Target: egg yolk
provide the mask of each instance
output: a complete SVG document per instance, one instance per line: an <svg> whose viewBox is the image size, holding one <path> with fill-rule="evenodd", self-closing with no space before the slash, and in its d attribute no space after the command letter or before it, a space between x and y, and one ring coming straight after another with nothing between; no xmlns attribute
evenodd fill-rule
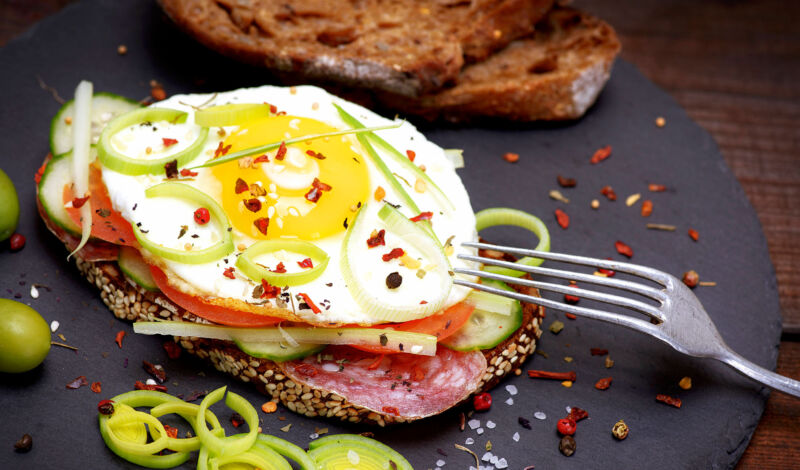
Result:
<svg viewBox="0 0 800 470"><path fill-rule="evenodd" d="M306 141L216 166L212 168L213 177L222 185L222 204L233 226L246 235L258 239L295 238L314 240L335 234L344 230L359 206L368 196L369 189L368 170L361 156L351 148L353 139L345 135ZM231 146L227 153L303 136L338 131L334 127L313 119L285 115L267 117L245 123L224 140L223 147Z"/></svg>

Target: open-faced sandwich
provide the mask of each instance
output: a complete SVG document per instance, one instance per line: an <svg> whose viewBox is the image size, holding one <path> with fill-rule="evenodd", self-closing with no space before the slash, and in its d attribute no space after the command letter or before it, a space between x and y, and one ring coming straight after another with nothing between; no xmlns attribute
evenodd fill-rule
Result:
<svg viewBox="0 0 800 470"><path fill-rule="evenodd" d="M522 225L537 233L545 249L549 241L543 225L533 216L507 209L491 209L474 214L466 191L455 171L461 161L460 152L440 149L406 122L388 120L315 87L261 87L208 95L179 95L146 107L111 94L94 94L90 83L84 81L51 122L51 152L37 176L39 211L49 229L67 246L81 273L100 289L103 300L119 319L134 320L137 333L170 335L185 349L259 389L297 413L381 424L410 421L441 413L515 372L534 349L543 312L539 307L472 291L454 284L453 267L475 267L457 255L471 252L460 243L477 239L477 230L496 224Z"/></svg>

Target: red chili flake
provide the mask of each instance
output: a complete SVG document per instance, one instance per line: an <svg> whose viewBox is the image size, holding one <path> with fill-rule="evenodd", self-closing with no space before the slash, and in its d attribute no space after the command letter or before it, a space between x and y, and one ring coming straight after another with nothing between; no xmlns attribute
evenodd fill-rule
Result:
<svg viewBox="0 0 800 470"><path fill-rule="evenodd" d="M102 389L102 387L101 382L97 381L99 382L92 382L90 386L91 391L98 394L101 393Z"/></svg>
<svg viewBox="0 0 800 470"><path fill-rule="evenodd" d="M309 258L305 258L304 260L297 262L300 267L306 269L314 268L313 267L313 261Z"/></svg>
<svg viewBox="0 0 800 470"><path fill-rule="evenodd" d="M162 138L162 140L164 147L169 147L178 143L178 140L170 138Z"/></svg>
<svg viewBox="0 0 800 470"><path fill-rule="evenodd" d="M580 300L580 298L576 296L569 294L565 294L564 297L564 301L568 304L573 305L577 304ZM578 288L577 284L571 284L567 287L575 288Z"/></svg>
<svg viewBox="0 0 800 470"><path fill-rule="evenodd" d="M164 164L165 172L167 179L173 179L177 178L179 174L178 169L177 160L173 160Z"/></svg>
<svg viewBox="0 0 800 470"><path fill-rule="evenodd" d="M180 175L184 177L194 177L198 175L198 173L185 168L180 170Z"/></svg>
<svg viewBox="0 0 800 470"><path fill-rule="evenodd" d="M77 198L77 197L72 200L72 204L74 208L80 208L89 200L90 196L84 196L86 197Z"/></svg>
<svg viewBox="0 0 800 470"><path fill-rule="evenodd" d="M657 394L656 399L658 401L675 407L680 408L683 402L678 398L674 398L667 395L661 394Z"/></svg>
<svg viewBox="0 0 800 470"><path fill-rule="evenodd" d="M401 257L405 254L404 250L401 248L393 248L389 253L382 255L382 260L385 262Z"/></svg>
<svg viewBox="0 0 800 470"><path fill-rule="evenodd" d="M601 190L601 194L607 197L607 199L611 201L615 201L617 198L617 196L612 187L607 185L608 186L604 186Z"/></svg>
<svg viewBox="0 0 800 470"><path fill-rule="evenodd" d="M167 355L171 359L178 359L181 354L181 347L176 343L172 341L167 341L163 343L163 347Z"/></svg>
<svg viewBox="0 0 800 470"><path fill-rule="evenodd" d="M411 162L414 162L416 155L416 153L412 150L406 150L406 153L408 157Z"/></svg>
<svg viewBox="0 0 800 470"><path fill-rule="evenodd" d="M274 105L264 102L264 104L266 104L269 106L271 115L272 114L277 114L277 107Z"/></svg>
<svg viewBox="0 0 800 470"><path fill-rule="evenodd" d="M160 85L156 85L151 87L151 97L156 101L161 101L165 99L166 99L167 95L164 89Z"/></svg>
<svg viewBox="0 0 800 470"><path fill-rule="evenodd" d="M380 229L382 230L376 232L374 231L368 239L367 244L369 248L385 245L385 241L384 239L385 233L385 229Z"/></svg>
<svg viewBox="0 0 800 470"><path fill-rule="evenodd" d="M646 217L650 216L652 214L653 208L653 204L651 200L644 200L642 204L641 211L641 216Z"/></svg>
<svg viewBox="0 0 800 470"><path fill-rule="evenodd" d="M662 192L666 191L666 186L661 184L657 184L651 183L648 186L649 191L654 192Z"/></svg>
<svg viewBox="0 0 800 470"><path fill-rule="evenodd" d="M433 212L427 211L425 211L409 219L413 222L418 222L427 220L431 220L433 216Z"/></svg>
<svg viewBox="0 0 800 470"><path fill-rule="evenodd" d="M123 331L119 331L116 335L115 337L115 341L119 348L121 349L122 347L122 343L123 339L127 332Z"/></svg>
<svg viewBox="0 0 800 470"><path fill-rule="evenodd" d="M688 231L688 234L690 238L692 238L693 241L697 242L699 238L699 233L695 230L690 228Z"/></svg>
<svg viewBox="0 0 800 470"><path fill-rule="evenodd" d="M114 410L113 403L115 403L111 400L101 400L98 404L97 408L99 413L107 416L113 414Z"/></svg>
<svg viewBox="0 0 800 470"><path fill-rule="evenodd" d="M163 385L153 384L147 384L140 381L136 381L134 386L135 390L143 390L158 391L166 393L167 391L167 387Z"/></svg>
<svg viewBox="0 0 800 470"><path fill-rule="evenodd" d="M287 148L285 142L286 141L281 141L280 145L276 153L275 158L277 160L281 161L284 159L287 152Z"/></svg>
<svg viewBox="0 0 800 470"><path fill-rule="evenodd" d="M235 279L235 273L234 275L235 268L233 267L229 267L224 269L223 276L224 276L230 279Z"/></svg>
<svg viewBox="0 0 800 470"><path fill-rule="evenodd" d="M396 415L394 416L399 416L399 411L396 407L384 406L383 408L382 406L382 411L387 414Z"/></svg>
<svg viewBox="0 0 800 470"><path fill-rule="evenodd" d="M630 246L629 246L621 241L616 241L615 243L615 247L619 254L623 255L629 258L633 257L633 251Z"/></svg>
<svg viewBox="0 0 800 470"><path fill-rule="evenodd" d="M264 154L257 157L252 161L255 163L259 163L268 162L270 161L268 155Z"/></svg>
<svg viewBox="0 0 800 470"><path fill-rule="evenodd" d="M65 385L67 389L77 389L83 386L85 386L89 385L89 384L85 376L79 376L69 383Z"/></svg>
<svg viewBox="0 0 800 470"><path fill-rule="evenodd" d="M306 363L302 363L296 366L296 371L300 374L308 377L312 377L316 376L318 372L316 368L311 364Z"/></svg>
<svg viewBox="0 0 800 470"><path fill-rule="evenodd" d="M566 372L551 372L539 370L529 370L528 374L530 378L535 378L550 379L564 381L576 381L576 372L572 371Z"/></svg>
<svg viewBox="0 0 800 470"><path fill-rule="evenodd" d="M243 200L243 201L245 208L252 212L256 213L261 210L262 206L262 204L260 200L256 198L252 198L250 199Z"/></svg>
<svg viewBox="0 0 800 470"><path fill-rule="evenodd" d="M317 203L320 198L322 194L322 193L318 188L312 187L305 195L304 197L309 201L313 203Z"/></svg>
<svg viewBox="0 0 800 470"><path fill-rule="evenodd" d="M194 220L197 224L202 225L207 224L210 220L210 213L208 209L201 207L194 211Z"/></svg>
<svg viewBox="0 0 800 470"><path fill-rule="evenodd" d="M283 262L279 262L275 268L276 269L272 269L269 271L276 273L286 273L286 269L284 264Z"/></svg>
<svg viewBox="0 0 800 470"><path fill-rule="evenodd" d="M165 431L168 437L175 439L179 438L178 437L178 429L174 427L164 424Z"/></svg>
<svg viewBox="0 0 800 470"><path fill-rule="evenodd" d="M333 188L331 186L327 184L322 182L317 178L316 177L312 183L312 187L313 187L322 191L329 191Z"/></svg>
<svg viewBox="0 0 800 470"><path fill-rule="evenodd" d="M576 320L577 318L577 316L571 313L565 313L565 317L571 320Z"/></svg>
<svg viewBox="0 0 800 470"><path fill-rule="evenodd" d="M556 209L554 213L556 217L557 222L562 229L567 229L569 225L570 221L569 216L564 211L560 209Z"/></svg>
<svg viewBox="0 0 800 470"><path fill-rule="evenodd" d="M238 177L235 183L235 193L238 194L249 190L249 186L243 179L239 178Z"/></svg>
<svg viewBox="0 0 800 470"><path fill-rule="evenodd" d="M573 178L567 178L560 175L558 175L557 178L558 184L562 187L567 188L576 186L576 180Z"/></svg>
<svg viewBox="0 0 800 470"><path fill-rule="evenodd" d="M612 380L612 377L605 377L607 378L602 378L597 381L594 386L596 389L601 390L605 390L609 388L611 384Z"/></svg>
<svg viewBox="0 0 800 470"><path fill-rule="evenodd" d="M602 268L598 268L598 272L602 273L603 274L607 277L612 277L614 276L616 272L614 270ZM610 258L606 258L606 260L612 260L612 258L608 257Z"/></svg>
<svg viewBox="0 0 800 470"><path fill-rule="evenodd" d="M610 156L613 148L609 145L595 151L589 162L592 164L596 164L606 159Z"/></svg>
<svg viewBox="0 0 800 470"><path fill-rule="evenodd" d="M18 233L14 233L11 237L9 241L9 247L11 251L19 251L24 247L26 242L26 238L22 235Z"/></svg>
<svg viewBox="0 0 800 470"><path fill-rule="evenodd" d="M576 421L568 417L558 420L557 425L557 430L560 434L565 435L574 435L576 431L577 426Z"/></svg>
<svg viewBox="0 0 800 470"><path fill-rule="evenodd" d="M218 157L226 155L231 148L231 145L224 146L224 142L220 141L218 146L215 150L213 159L214 158L218 158Z"/></svg>
<svg viewBox="0 0 800 470"><path fill-rule="evenodd" d="M269 218L265 218L261 217L263 218L259 218L254 221L254 225L257 229L258 231L264 235L268 235L267 234L269 223Z"/></svg>
<svg viewBox="0 0 800 470"><path fill-rule="evenodd" d="M519 159L520 158L519 154L515 153L508 152L503 155L503 159L508 162L511 163L516 163Z"/></svg>
<svg viewBox="0 0 800 470"><path fill-rule="evenodd" d="M236 428L240 427L241 425L245 423L245 421L243 417L238 413L233 413L231 416L230 420L232 425Z"/></svg>
<svg viewBox="0 0 800 470"><path fill-rule="evenodd" d="M325 157L323 154L316 152L312 150L308 150L307 149L306 154L312 157L317 159L322 160L326 159L326 155Z"/></svg>
<svg viewBox="0 0 800 470"><path fill-rule="evenodd" d="M274 286L270 285L266 280L262 279L261 286L263 291L260 298L276 298L281 292L281 288Z"/></svg>
<svg viewBox="0 0 800 470"><path fill-rule="evenodd" d="M492 402L492 398L490 394L486 392L478 394L473 397L473 406L476 411L482 411L490 409Z"/></svg>
<svg viewBox="0 0 800 470"><path fill-rule="evenodd" d="M607 349L597 348L590 348L590 352L592 356L604 356L608 354L608 350Z"/></svg>
<svg viewBox="0 0 800 470"><path fill-rule="evenodd" d="M571 407L569 412L567 418L574 420L576 423L583 419L588 418L588 412L580 408L576 407Z"/></svg>
<svg viewBox="0 0 800 470"><path fill-rule="evenodd" d="M313 302L307 294L303 293L298 294L311 309L313 313L317 314L321 313L321 311Z"/></svg>

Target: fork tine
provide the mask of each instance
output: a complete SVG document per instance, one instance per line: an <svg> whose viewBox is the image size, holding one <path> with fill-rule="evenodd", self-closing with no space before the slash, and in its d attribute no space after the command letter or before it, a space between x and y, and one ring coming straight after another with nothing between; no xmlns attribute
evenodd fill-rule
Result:
<svg viewBox="0 0 800 470"><path fill-rule="evenodd" d="M520 301L558 310L588 318L607 322L618 325L627 327L637 331L653 335L659 338L657 327L646 321L624 315L607 312L599 310L576 306L554 301L540 297L536 297L509 291L499 289L489 286L459 279L455 279L453 283L463 286L518 300Z"/></svg>
<svg viewBox="0 0 800 470"><path fill-rule="evenodd" d="M453 272L486 278L508 283L534 287L542 290L578 296L585 299L594 300L631 309L642 313L648 315L661 321L665 321L664 315L658 308L629 298L578 288L574 288L561 285L507 276L478 270L457 268Z"/></svg>
<svg viewBox="0 0 800 470"><path fill-rule="evenodd" d="M609 269L639 276L667 286L671 283L669 274L664 273L655 269L621 261L607 260L557 253L547 252L474 242L463 242L461 246L504 252L512 254L568 263L600 268Z"/></svg>
<svg viewBox="0 0 800 470"><path fill-rule="evenodd" d="M666 294L662 291L648 286L625 280L613 279L605 277L568 271L532 266L527 266L505 261L497 260L490 258L459 254L458 258L476 262L484 264L502 267L534 274L539 274L563 279L576 281L609 287L617 288L638 294L662 302L666 301Z"/></svg>

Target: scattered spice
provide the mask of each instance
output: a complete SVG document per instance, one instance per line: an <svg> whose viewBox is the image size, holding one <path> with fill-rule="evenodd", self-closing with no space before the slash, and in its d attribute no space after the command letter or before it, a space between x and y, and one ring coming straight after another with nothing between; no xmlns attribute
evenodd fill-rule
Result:
<svg viewBox="0 0 800 470"><path fill-rule="evenodd" d="M480 464L479 463L480 461L478 455L468 448L463 446L459 444L453 444L456 449L464 451L472 455L475 459L475 464L476 462L475 468L480 468Z"/></svg>
<svg viewBox="0 0 800 470"><path fill-rule="evenodd" d="M262 411L269 414L276 412L277 408L277 404L273 401L269 401L264 403L261 407Z"/></svg>
<svg viewBox="0 0 800 470"><path fill-rule="evenodd" d="M621 241L616 241L615 243L615 247L618 253L627 257L630 258L633 256L633 252L632 248L623 242Z"/></svg>
<svg viewBox="0 0 800 470"><path fill-rule="evenodd" d="M459 428L462 433L465 429L466 418L464 413L462 411L459 415Z"/></svg>
<svg viewBox="0 0 800 470"><path fill-rule="evenodd" d="M712 281L702 281L697 284L700 286L704 286L709 287L718 285L717 284L717 283Z"/></svg>
<svg viewBox="0 0 800 470"><path fill-rule="evenodd" d="M626 205L629 207L633 206L640 199L641 195L640 193L636 193L631 195L626 198Z"/></svg>
<svg viewBox="0 0 800 470"><path fill-rule="evenodd" d="M666 122L665 118L660 116L655 119L655 123L657 127L662 128L665 126Z"/></svg>
<svg viewBox="0 0 800 470"><path fill-rule="evenodd" d="M178 143L178 141L177 139L169 138L162 138L162 143L165 148L168 147L169 147Z"/></svg>
<svg viewBox="0 0 800 470"><path fill-rule="evenodd" d="M608 354L608 350L607 349L595 348L590 348L590 352L592 356L604 356Z"/></svg>
<svg viewBox="0 0 800 470"><path fill-rule="evenodd" d="M18 233L14 233L10 238L9 242L9 246L10 250L14 252L19 251L24 248L26 241L26 237Z"/></svg>
<svg viewBox="0 0 800 470"><path fill-rule="evenodd" d="M239 178L238 177L235 183L235 193L238 194L249 190L249 186L243 179Z"/></svg>
<svg viewBox="0 0 800 470"><path fill-rule="evenodd" d="M558 225L563 229L567 229L569 225L570 220L568 215L562 209L557 209L554 211Z"/></svg>
<svg viewBox="0 0 800 470"><path fill-rule="evenodd" d="M642 204L641 211L641 216L644 217L648 217L652 214L653 208L653 204L651 200L644 200Z"/></svg>
<svg viewBox="0 0 800 470"><path fill-rule="evenodd" d="M386 286L390 289L395 289L399 287L402 283L402 276L397 272L392 272L387 276L386 281Z"/></svg>
<svg viewBox="0 0 800 470"><path fill-rule="evenodd" d="M178 429L174 427L164 424L165 432L167 436L177 440L178 437Z"/></svg>
<svg viewBox="0 0 800 470"><path fill-rule="evenodd" d="M115 337L115 341L119 348L121 349L122 347L122 343L123 339L127 332L123 331L118 331Z"/></svg>
<svg viewBox="0 0 800 470"><path fill-rule="evenodd" d="M503 155L503 158L506 162L511 163L516 163L519 159L520 158L519 154L508 152Z"/></svg>
<svg viewBox="0 0 800 470"><path fill-rule="evenodd" d="M565 317L571 320L576 320L577 318L578 317L574 314L570 313L565 313Z"/></svg>
<svg viewBox="0 0 800 470"><path fill-rule="evenodd" d="M26 453L30 451L32 447L32 437L26 433L14 444L14 448L16 452L21 453Z"/></svg>
<svg viewBox="0 0 800 470"><path fill-rule="evenodd" d="M596 164L606 159L610 156L613 148L609 145L595 151L589 162L592 164Z"/></svg>
<svg viewBox="0 0 800 470"><path fill-rule="evenodd" d="M565 435L574 435L577 426L575 421L570 418L563 418L557 421L557 430L560 434Z"/></svg>
<svg viewBox="0 0 800 470"><path fill-rule="evenodd" d="M183 169L181 169L180 172L179 172L182 177L194 177L198 175L198 173L185 168Z"/></svg>
<svg viewBox="0 0 800 470"><path fill-rule="evenodd" d="M215 149L213 158L218 158L222 156L226 155L231 148L231 144L224 146L224 142L220 141L217 148Z"/></svg>
<svg viewBox="0 0 800 470"><path fill-rule="evenodd" d="M313 313L317 314L321 313L321 310L314 303L307 294L303 293L299 293L298 296L300 296L303 300L313 312Z"/></svg>
<svg viewBox="0 0 800 470"><path fill-rule="evenodd" d="M159 365L155 365L143 359L142 364L144 370L151 375L160 383L164 383L167 379L165 370Z"/></svg>
<svg viewBox="0 0 800 470"><path fill-rule="evenodd" d="M484 411L490 409L492 402L492 398L490 394L486 392L473 396L473 406L476 411Z"/></svg>
<svg viewBox="0 0 800 470"><path fill-rule="evenodd" d="M528 370L528 374L530 378L539 378L546 379L559 380L563 381L565 380L574 382L576 379L576 371L560 372L551 372L539 370Z"/></svg>
<svg viewBox="0 0 800 470"><path fill-rule="evenodd" d="M564 297L564 301L568 304L573 305L577 304L580 300L580 298L576 296L569 294L565 294ZM578 288L578 285L574 283L570 283L568 287L574 288Z"/></svg>
<svg viewBox="0 0 800 470"><path fill-rule="evenodd" d="M207 224L210 220L210 213L208 209L202 207L194 210L194 221L199 225L203 225Z"/></svg>
<svg viewBox="0 0 800 470"><path fill-rule="evenodd" d="M97 408L99 413L108 416L113 414L114 410L113 401L111 400L101 400L98 404Z"/></svg>
<svg viewBox="0 0 800 470"><path fill-rule="evenodd" d="M167 341L163 343L163 347L167 355L171 359L178 359L181 354L181 348L178 344L173 341Z"/></svg>
<svg viewBox="0 0 800 470"><path fill-rule="evenodd" d="M699 282L699 275L695 270L691 270L684 273L682 279L683 283L688 287L693 288L697 286Z"/></svg>
<svg viewBox="0 0 800 470"><path fill-rule="evenodd" d="M612 382L612 377L606 377L598 380L594 385L596 389L601 390L605 390L609 388Z"/></svg>
<svg viewBox="0 0 800 470"><path fill-rule="evenodd" d="M177 160L173 160L164 164L165 174L168 179L173 179L177 178L179 174L177 164Z"/></svg>
<svg viewBox="0 0 800 470"><path fill-rule="evenodd" d="M560 333L563 329L564 327L564 323L560 321L556 320L556 321L552 322L549 328L551 332L551 333L556 334Z"/></svg>
<svg viewBox="0 0 800 470"><path fill-rule="evenodd" d="M74 208L80 208L89 200L90 196L86 195L88 196L77 198L77 197L72 200L72 204Z"/></svg>
<svg viewBox="0 0 800 470"><path fill-rule="evenodd" d="M406 150L406 154L408 158L411 162L414 162L416 155L416 153L412 150Z"/></svg>
<svg viewBox="0 0 800 470"><path fill-rule="evenodd" d="M262 207L262 204L260 200L256 198L251 198L249 199L243 199L242 201L246 209L254 213L256 213L260 211ZM311 201L314 202L316 201Z"/></svg>
<svg viewBox="0 0 800 470"><path fill-rule="evenodd" d="M255 220L254 221L254 225L257 229L258 231L264 235L268 235L267 234L269 223L269 218L265 218L263 217Z"/></svg>
<svg viewBox="0 0 800 470"><path fill-rule="evenodd" d="M571 407L567 417L577 422L582 420L588 418L588 412L580 408L576 407Z"/></svg>
<svg viewBox="0 0 800 470"><path fill-rule="evenodd" d="M674 398L670 396L662 394L658 394L655 399L658 401L677 408L681 408L682 402L679 398Z"/></svg>
<svg viewBox="0 0 800 470"><path fill-rule="evenodd" d="M569 178L561 176L563 175L558 175L557 178L558 183L561 187L568 188L575 187L576 185L576 180L573 178Z"/></svg>
<svg viewBox="0 0 800 470"><path fill-rule="evenodd" d="M281 431L287 433L285 432L289 432L292 426L292 424L290 423L285 426L280 428Z"/></svg>
<svg viewBox="0 0 800 470"><path fill-rule="evenodd" d="M690 228L688 231L688 234L690 238L692 238L693 241L697 242L699 238L699 233L695 230Z"/></svg>
<svg viewBox="0 0 800 470"><path fill-rule="evenodd" d="M599 208L599 202L597 199L593 199L590 204L590 207L595 210Z"/></svg>
<svg viewBox="0 0 800 470"><path fill-rule="evenodd" d="M66 383L66 388L69 389L77 389L83 386L85 386L89 385L89 384L85 376L79 376L72 381L67 384Z"/></svg>
<svg viewBox="0 0 800 470"><path fill-rule="evenodd" d="M432 219L433 215L433 213L429 211L425 211L409 219L413 222L428 221Z"/></svg>
<svg viewBox="0 0 800 470"><path fill-rule="evenodd" d="M297 262L300 268L306 269L310 269L313 268L313 262L310 258L306 258L301 261Z"/></svg>
<svg viewBox="0 0 800 470"><path fill-rule="evenodd" d="M243 417L238 413L235 412L231 415L230 420L232 425L236 428L240 427L241 425L245 423L245 421Z"/></svg>
<svg viewBox="0 0 800 470"><path fill-rule="evenodd" d="M135 390L144 390L157 391L167 393L167 387L163 385L155 384L147 384L140 381L136 381L134 385Z"/></svg>
<svg viewBox="0 0 800 470"><path fill-rule="evenodd" d="M608 186L604 186L601 190L601 194L605 196L608 200L613 201L617 200L617 196L615 192L612 187L607 185Z"/></svg>
<svg viewBox="0 0 800 470"><path fill-rule="evenodd" d="M648 187L649 191L654 192L662 192L666 191L666 186L662 184L649 183Z"/></svg>
<svg viewBox="0 0 800 470"><path fill-rule="evenodd" d="M518 417L518 423L524 428L529 430L532 429L531 425L529 420L523 417Z"/></svg>
<svg viewBox="0 0 800 470"><path fill-rule="evenodd" d="M286 141L282 141L276 153L275 158L277 160L281 161L284 159L287 152L287 148L285 142Z"/></svg>
<svg viewBox="0 0 800 470"><path fill-rule="evenodd" d="M566 380L568 381L562 381L561 384L563 386L566 388L571 388L573 384L573 381Z"/></svg>
<svg viewBox="0 0 800 470"><path fill-rule="evenodd" d="M566 204L570 202L569 199L564 196L563 195L560 191L556 190L550 190L549 192L549 196L550 198Z"/></svg>
<svg viewBox="0 0 800 470"><path fill-rule="evenodd" d="M164 89L161 85L151 83L151 97L156 101L161 101L166 99L167 95Z"/></svg>
<svg viewBox="0 0 800 470"><path fill-rule="evenodd" d="M612 434L616 439L620 440L624 440L628 436L629 430L628 425L622 420L620 420L614 424L612 428Z"/></svg>
<svg viewBox="0 0 800 470"><path fill-rule="evenodd" d="M691 377L687 376L684 376L679 382L679 387L684 390L688 390L692 388L692 381Z"/></svg>
<svg viewBox="0 0 800 470"><path fill-rule="evenodd" d="M573 437L569 435L564 435L559 443L559 449L563 455L568 457L573 455L576 450L576 443Z"/></svg>
<svg viewBox="0 0 800 470"><path fill-rule="evenodd" d="M667 231L675 231L676 229L677 228L673 225L663 224L656 224L650 223L646 224L646 229L649 229Z"/></svg>
<svg viewBox="0 0 800 470"><path fill-rule="evenodd" d="M117 47L117 53L120 55L126 55L128 51L127 46L123 44L122 44Z"/></svg>
<svg viewBox="0 0 800 470"><path fill-rule="evenodd" d="M378 186L375 191L374 194L374 198L376 201L380 201L384 198L386 194L385 189L381 187L383 186Z"/></svg>
<svg viewBox="0 0 800 470"><path fill-rule="evenodd" d="M326 159L327 157L320 153L316 152L312 150L307 150L306 153L308 155L315 159L322 160Z"/></svg>
<svg viewBox="0 0 800 470"><path fill-rule="evenodd" d="M234 267L228 267L224 269L223 276L230 279L235 279L236 277L234 273L235 269Z"/></svg>
<svg viewBox="0 0 800 470"><path fill-rule="evenodd" d="M613 367L614 363L614 361L609 357L611 356L606 356L605 361L605 368L609 368Z"/></svg>
<svg viewBox="0 0 800 470"><path fill-rule="evenodd" d="M403 249L401 248L395 248L390 251L390 252L383 255L382 256L382 260L385 262L389 262L390 260L402 257L405 253Z"/></svg>
<svg viewBox="0 0 800 470"><path fill-rule="evenodd" d="M380 231L373 231L369 238L367 240L367 247L372 248L379 246L385 245L385 241L384 238L385 234L385 230L381 229Z"/></svg>
<svg viewBox="0 0 800 470"><path fill-rule="evenodd" d="M101 393L102 389L102 385L101 382L92 382L90 386L91 391L98 394Z"/></svg>

